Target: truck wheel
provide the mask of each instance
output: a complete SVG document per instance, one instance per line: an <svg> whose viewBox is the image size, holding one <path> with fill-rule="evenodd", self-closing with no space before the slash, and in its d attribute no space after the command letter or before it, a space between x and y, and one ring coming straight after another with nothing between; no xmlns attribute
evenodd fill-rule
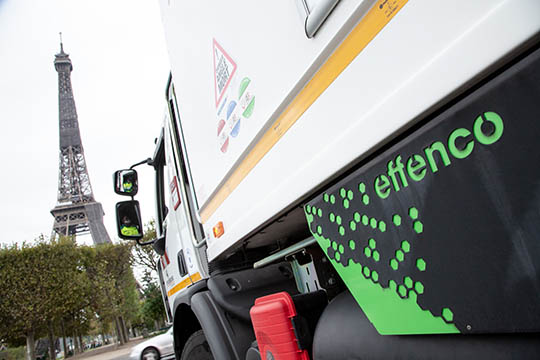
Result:
<svg viewBox="0 0 540 360"><path fill-rule="evenodd" d="M191 335L186 342L184 346L180 360L215 360L211 352L207 341L204 334L203 330L198 330Z"/></svg>

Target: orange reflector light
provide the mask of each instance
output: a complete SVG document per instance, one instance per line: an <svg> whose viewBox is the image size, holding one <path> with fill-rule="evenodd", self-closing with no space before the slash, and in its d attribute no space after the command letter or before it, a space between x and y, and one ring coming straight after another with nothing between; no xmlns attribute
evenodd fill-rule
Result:
<svg viewBox="0 0 540 360"><path fill-rule="evenodd" d="M223 223L224 222L220 221L213 227L213 233L215 238L217 238L221 237L224 233L224 228Z"/></svg>

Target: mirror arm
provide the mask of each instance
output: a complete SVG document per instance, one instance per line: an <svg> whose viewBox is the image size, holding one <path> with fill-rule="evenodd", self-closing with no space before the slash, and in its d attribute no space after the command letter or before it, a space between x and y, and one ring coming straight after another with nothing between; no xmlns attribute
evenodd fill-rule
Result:
<svg viewBox="0 0 540 360"><path fill-rule="evenodd" d="M136 239L137 244L141 246L150 245L154 243L154 242L158 240L159 239L153 239L145 242L141 242L140 239Z"/></svg>
<svg viewBox="0 0 540 360"><path fill-rule="evenodd" d="M154 165L153 164L153 160L150 158L148 158L132 165L130 168L130 169L134 169L133 168L142 164Z"/></svg>

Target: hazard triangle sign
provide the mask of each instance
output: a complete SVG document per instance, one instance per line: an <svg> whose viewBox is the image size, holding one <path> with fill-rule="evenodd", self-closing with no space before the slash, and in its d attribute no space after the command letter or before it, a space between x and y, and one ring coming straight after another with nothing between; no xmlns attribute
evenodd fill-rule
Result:
<svg viewBox="0 0 540 360"><path fill-rule="evenodd" d="M213 50L214 72L215 95L216 107L217 107L226 91L236 70L237 66L235 62L232 59L217 42L214 38L213 41Z"/></svg>

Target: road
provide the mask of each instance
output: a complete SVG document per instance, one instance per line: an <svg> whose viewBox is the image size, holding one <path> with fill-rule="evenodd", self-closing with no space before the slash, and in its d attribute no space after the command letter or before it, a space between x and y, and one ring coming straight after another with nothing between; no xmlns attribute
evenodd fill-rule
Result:
<svg viewBox="0 0 540 360"><path fill-rule="evenodd" d="M82 354L69 358L71 360L128 360L132 348L139 343L147 339L140 338L132 339L132 340L126 344L122 346L112 345L108 345L103 347L88 351Z"/></svg>

